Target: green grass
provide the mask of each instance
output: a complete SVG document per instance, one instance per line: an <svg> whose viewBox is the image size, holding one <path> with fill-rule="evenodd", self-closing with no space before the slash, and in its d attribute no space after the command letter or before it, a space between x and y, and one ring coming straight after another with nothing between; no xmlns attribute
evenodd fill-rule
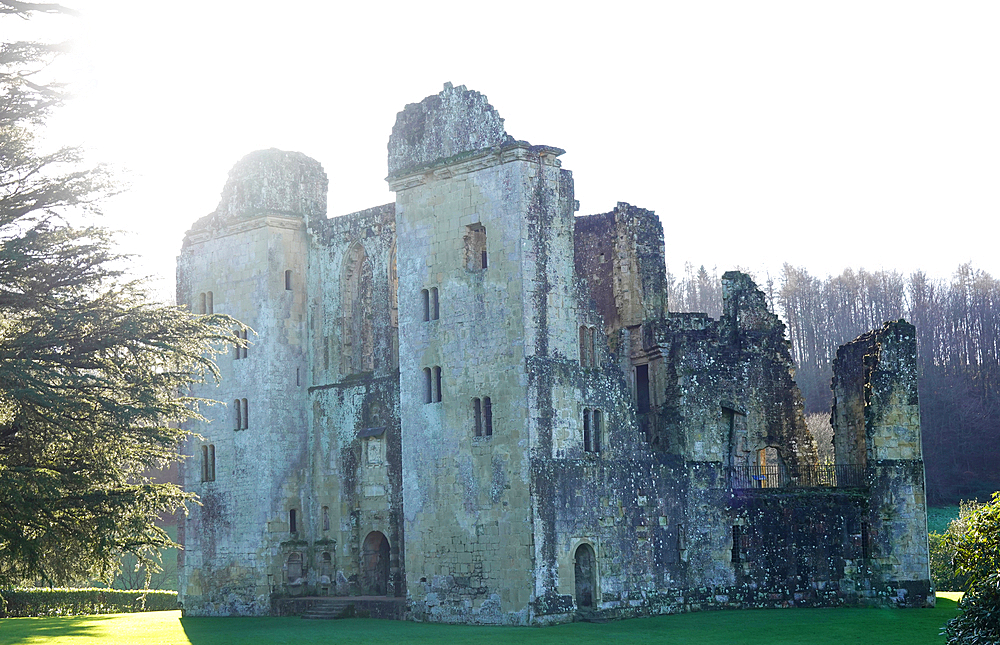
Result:
<svg viewBox="0 0 1000 645"><path fill-rule="evenodd" d="M928 521L928 531L943 534L946 530L950 522L958 517L959 513L959 505L953 505L942 507L927 507Z"/></svg>
<svg viewBox="0 0 1000 645"><path fill-rule="evenodd" d="M945 622L956 615L957 594L944 594L935 609L885 610L873 609L808 609L717 611L619 621L603 624L577 623L544 628L474 627L356 619L329 621L308 621L297 618L181 618L178 611L63 618L10 618L0 620L0 641L3 645L53 643L64 645L101 645L122 643L128 645L282 645L341 644L406 645L483 645L491 641L514 642L526 645L655 644L715 645L796 645L807 642L813 645L876 643L880 645L916 645L945 643L939 632Z"/></svg>

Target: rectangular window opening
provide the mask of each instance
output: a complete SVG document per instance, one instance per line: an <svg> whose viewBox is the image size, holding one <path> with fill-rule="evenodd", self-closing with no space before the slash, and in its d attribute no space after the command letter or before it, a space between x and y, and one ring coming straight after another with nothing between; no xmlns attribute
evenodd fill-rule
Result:
<svg viewBox="0 0 1000 645"><path fill-rule="evenodd" d="M583 415L583 435L584 451L591 452L591 412L589 408L584 408Z"/></svg>
<svg viewBox="0 0 1000 645"><path fill-rule="evenodd" d="M430 367L426 368L423 368L424 380L424 403L428 404L433 402L433 398L432 375Z"/></svg>
<svg viewBox="0 0 1000 645"><path fill-rule="evenodd" d="M211 291L206 292L206 314L214 314L214 299L212 290Z"/></svg>
<svg viewBox="0 0 1000 645"><path fill-rule="evenodd" d="M431 295L431 300L430 304L431 312L431 320L439 320L439 296L437 286L430 289Z"/></svg>
<svg viewBox="0 0 1000 645"><path fill-rule="evenodd" d="M292 271L287 269L284 273L284 286L285 290L292 290Z"/></svg>
<svg viewBox="0 0 1000 645"><path fill-rule="evenodd" d="M429 289L422 289L421 292L423 308L423 321L430 321L430 308Z"/></svg>
<svg viewBox="0 0 1000 645"><path fill-rule="evenodd" d="M595 409L592 414L591 442L591 451L598 454L601 450L603 415L601 410Z"/></svg>
<svg viewBox="0 0 1000 645"><path fill-rule="evenodd" d="M297 513L296 509L289 509L289 533L297 533Z"/></svg>
<svg viewBox="0 0 1000 645"><path fill-rule="evenodd" d="M483 431L482 422L482 411L481 400L478 398L473 398L474 433L476 437L482 436Z"/></svg>
<svg viewBox="0 0 1000 645"><path fill-rule="evenodd" d="M441 369L438 365L433 368L433 383L434 387L433 394L433 398L434 402L442 402L442 378Z"/></svg>
<svg viewBox="0 0 1000 645"><path fill-rule="evenodd" d="M648 364L635 366L636 389L637 409L637 413L648 413L650 410L650 398L649 381Z"/></svg>

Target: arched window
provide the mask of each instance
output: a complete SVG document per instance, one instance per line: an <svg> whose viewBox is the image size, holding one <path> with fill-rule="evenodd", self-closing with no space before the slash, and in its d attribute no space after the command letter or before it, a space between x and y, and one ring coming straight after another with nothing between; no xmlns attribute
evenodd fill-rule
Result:
<svg viewBox="0 0 1000 645"><path fill-rule="evenodd" d="M482 409L481 400L478 398L473 398L474 433L476 437L482 436L483 432L482 415Z"/></svg>
<svg viewBox="0 0 1000 645"><path fill-rule="evenodd" d="M245 397L242 401L242 422L243 424L242 429L248 429L249 424L248 421L248 401Z"/></svg>
<svg viewBox="0 0 1000 645"><path fill-rule="evenodd" d="M601 445L603 429L603 414L601 410L595 409L592 413L591 444L591 452L599 453L601 449Z"/></svg>
<svg viewBox="0 0 1000 645"><path fill-rule="evenodd" d="M373 314L372 285L372 271L371 264L360 242L355 242L348 251L345 257L342 273L342 317L341 334L342 344L341 369L344 374L357 373L374 370L374 341L372 325Z"/></svg>
<svg viewBox="0 0 1000 645"><path fill-rule="evenodd" d="M284 273L284 286L285 290L292 290L292 270L286 270Z"/></svg>
<svg viewBox="0 0 1000 645"><path fill-rule="evenodd" d="M492 416L492 406L490 397L483 397L483 412L484 420L483 424L485 436L492 436L493 431Z"/></svg>
<svg viewBox="0 0 1000 645"><path fill-rule="evenodd" d="M432 368L433 370L433 398L434 402L442 402L442 381L441 366L436 366Z"/></svg>
<svg viewBox="0 0 1000 645"><path fill-rule="evenodd" d="M233 405L235 422L234 427L235 430L239 430L243 429L242 403L240 399L236 399Z"/></svg>
<svg viewBox="0 0 1000 645"><path fill-rule="evenodd" d="M297 520L297 509L289 509L289 533L295 533L298 531Z"/></svg>
<svg viewBox="0 0 1000 645"><path fill-rule="evenodd" d="M424 382L424 403L428 404L433 402L433 380L431 368L427 367L423 368Z"/></svg>

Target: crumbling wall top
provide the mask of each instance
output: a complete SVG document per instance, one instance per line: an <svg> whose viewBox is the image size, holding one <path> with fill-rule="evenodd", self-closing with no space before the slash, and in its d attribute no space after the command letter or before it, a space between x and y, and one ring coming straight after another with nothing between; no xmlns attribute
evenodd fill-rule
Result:
<svg viewBox="0 0 1000 645"><path fill-rule="evenodd" d="M453 87L451 83L445 83L444 88L439 94L429 96L419 103L409 104L397 116L388 145L388 174L390 178L398 176L440 160L512 142L513 138L504 131L504 121L485 96L464 86Z"/></svg>

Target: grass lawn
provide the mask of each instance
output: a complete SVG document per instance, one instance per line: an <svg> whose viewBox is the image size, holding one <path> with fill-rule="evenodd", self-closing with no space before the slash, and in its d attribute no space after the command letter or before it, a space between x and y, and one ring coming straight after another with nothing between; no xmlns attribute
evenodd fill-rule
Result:
<svg viewBox="0 0 1000 645"><path fill-rule="evenodd" d="M182 644L203 645L282 645L340 644L391 645L411 644L444 645L459 644L480 645L494 641L532 645L643 644L726 645L788 645L806 643L813 645L867 643L913 645L945 643L939 632L946 621L957 614L956 601L960 594L940 594L936 609L887 610L869 609L809 609L718 611L618 621L605 624L577 623L544 628L472 627L361 619L307 621L297 618L181 618L179 611L82 617L36 618L10 618L0 620L0 641L3 645L53 643L64 645L93 645L116 644L137 645Z"/></svg>
<svg viewBox="0 0 1000 645"><path fill-rule="evenodd" d="M941 507L927 507L928 521L928 531L943 534L947 529L949 523L958 517L959 513L959 505L953 505Z"/></svg>

